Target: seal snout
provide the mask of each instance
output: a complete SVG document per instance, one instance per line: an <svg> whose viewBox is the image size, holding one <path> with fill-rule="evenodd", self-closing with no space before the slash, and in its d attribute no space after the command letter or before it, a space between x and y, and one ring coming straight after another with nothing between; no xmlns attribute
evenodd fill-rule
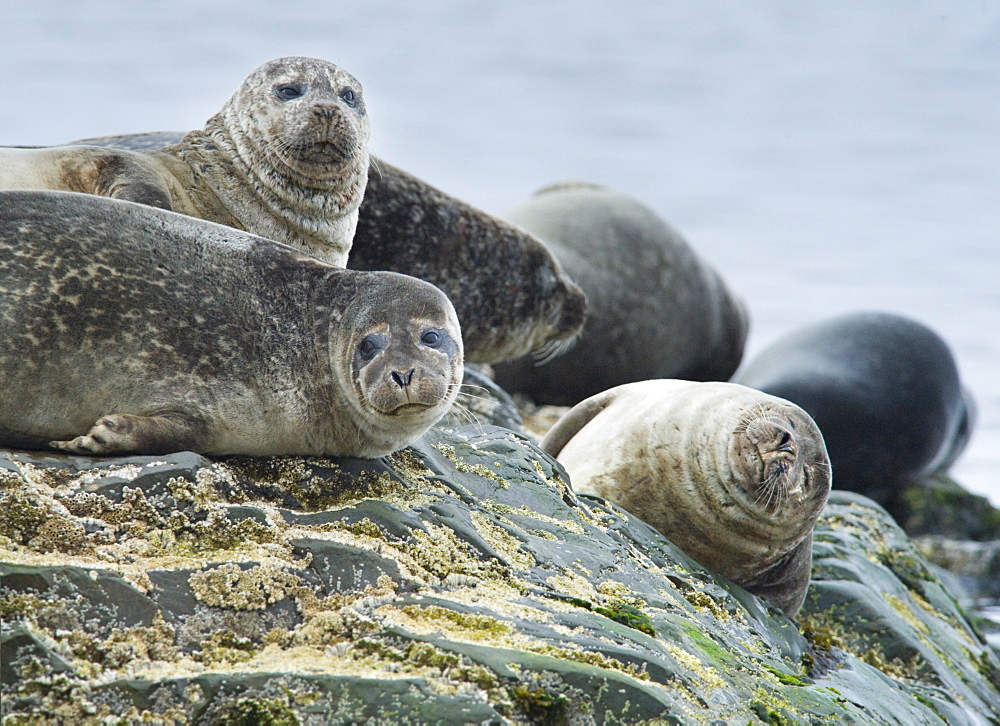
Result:
<svg viewBox="0 0 1000 726"><path fill-rule="evenodd" d="M326 121L331 121L339 114L339 109L334 104L322 103L318 103L314 105L312 110L314 115L320 119Z"/></svg>
<svg viewBox="0 0 1000 726"><path fill-rule="evenodd" d="M775 512L792 496L801 491L801 478L791 474L799 456L799 449L793 430L794 424L789 421L787 425L765 416L755 418L746 424L744 435L749 446L750 458L757 460L756 488L756 502L770 512Z"/></svg>

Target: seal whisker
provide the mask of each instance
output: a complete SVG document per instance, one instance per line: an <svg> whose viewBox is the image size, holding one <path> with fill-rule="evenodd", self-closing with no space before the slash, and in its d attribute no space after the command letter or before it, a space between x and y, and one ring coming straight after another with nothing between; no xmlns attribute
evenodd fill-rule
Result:
<svg viewBox="0 0 1000 726"><path fill-rule="evenodd" d="M376 172L380 180L384 178L381 167L376 157L372 156L370 159L370 165Z"/></svg>

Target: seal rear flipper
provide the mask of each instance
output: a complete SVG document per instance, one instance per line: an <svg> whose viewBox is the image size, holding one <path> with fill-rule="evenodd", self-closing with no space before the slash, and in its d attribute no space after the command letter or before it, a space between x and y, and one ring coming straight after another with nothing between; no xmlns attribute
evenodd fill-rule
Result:
<svg viewBox="0 0 1000 726"><path fill-rule="evenodd" d="M145 416L125 414L112 414L101 417L87 434L65 441L50 441L49 446L74 453L86 455L126 453L147 454L162 454L185 450L204 450L207 443L207 424L202 418L178 412L167 411Z"/></svg>
<svg viewBox="0 0 1000 726"><path fill-rule="evenodd" d="M551 456L556 457L570 440L588 423L612 403L617 397L613 388L591 397L577 404L556 422L543 437L539 444L540 448Z"/></svg>

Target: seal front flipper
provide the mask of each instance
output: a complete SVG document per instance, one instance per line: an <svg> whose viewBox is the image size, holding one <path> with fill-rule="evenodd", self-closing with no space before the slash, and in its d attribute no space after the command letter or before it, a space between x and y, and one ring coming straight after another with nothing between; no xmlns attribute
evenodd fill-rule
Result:
<svg viewBox="0 0 1000 726"><path fill-rule="evenodd" d="M83 455L123 453L160 454L195 448L200 444L204 446L208 426L203 419L187 414L170 411L156 413L149 416L141 416L126 414L112 414L101 417L87 434L65 441L49 441L51 447Z"/></svg>
<svg viewBox="0 0 1000 726"><path fill-rule="evenodd" d="M148 163L143 157L133 158L123 153L115 153L104 155L98 155L94 161L96 175L94 194L121 199L173 211L170 192L167 186L154 170L148 167Z"/></svg>

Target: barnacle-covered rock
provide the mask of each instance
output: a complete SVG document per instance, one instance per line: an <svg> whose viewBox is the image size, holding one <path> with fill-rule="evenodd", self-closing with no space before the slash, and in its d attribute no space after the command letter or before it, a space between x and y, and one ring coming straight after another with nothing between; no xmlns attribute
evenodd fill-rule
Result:
<svg viewBox="0 0 1000 726"><path fill-rule="evenodd" d="M456 430L434 430L413 446L383 459L237 458L210 460L193 454L105 459L13 452L0 453L0 710L15 723L118 718L200 723L693 723L986 723L1000 721L998 662L913 545L880 508L859 496L835 493L816 530L814 582L798 623L701 567L643 522L602 501L575 496L560 466L519 435L495 426L475 425Z"/></svg>

